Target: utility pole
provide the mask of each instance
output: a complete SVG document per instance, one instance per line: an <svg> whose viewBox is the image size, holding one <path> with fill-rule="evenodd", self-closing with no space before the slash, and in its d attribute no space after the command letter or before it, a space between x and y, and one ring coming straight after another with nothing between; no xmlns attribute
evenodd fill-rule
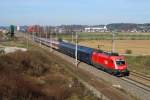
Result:
<svg viewBox="0 0 150 100"><path fill-rule="evenodd" d="M32 32L32 39L34 42L34 32Z"/></svg>
<svg viewBox="0 0 150 100"><path fill-rule="evenodd" d="M56 40L58 40L58 29L56 27L55 31L56 35Z"/></svg>
<svg viewBox="0 0 150 100"><path fill-rule="evenodd" d="M48 38L47 33L47 26L44 26L44 31L46 35L46 40Z"/></svg>
<svg viewBox="0 0 150 100"><path fill-rule="evenodd" d="M75 56L75 62L77 68L78 66L78 39L77 41L78 37L77 32L76 33L76 43Z"/></svg>
<svg viewBox="0 0 150 100"><path fill-rule="evenodd" d="M115 32L113 32L112 35L112 52L115 52Z"/></svg>
<svg viewBox="0 0 150 100"><path fill-rule="evenodd" d="M52 52L52 32L50 35L50 40L51 50Z"/></svg>
<svg viewBox="0 0 150 100"><path fill-rule="evenodd" d="M57 41L57 30L55 33L55 38Z"/></svg>
<svg viewBox="0 0 150 100"><path fill-rule="evenodd" d="M29 48L29 44L28 37L28 33L26 31L26 36L27 46L27 50Z"/></svg>
<svg viewBox="0 0 150 100"><path fill-rule="evenodd" d="M50 29L50 50L52 53L52 35L51 26Z"/></svg>
<svg viewBox="0 0 150 100"><path fill-rule="evenodd" d="M40 35L40 48L42 46L41 43L41 32Z"/></svg>
<svg viewBox="0 0 150 100"><path fill-rule="evenodd" d="M42 35L41 37L41 32L40 27L39 25L39 29L40 39L40 48L42 46L41 39Z"/></svg>
<svg viewBox="0 0 150 100"><path fill-rule="evenodd" d="M34 42L35 40L35 32L32 32L32 38Z"/></svg>
<svg viewBox="0 0 150 100"><path fill-rule="evenodd" d="M73 35L73 31L72 34L72 44L73 42L73 37L74 39Z"/></svg>

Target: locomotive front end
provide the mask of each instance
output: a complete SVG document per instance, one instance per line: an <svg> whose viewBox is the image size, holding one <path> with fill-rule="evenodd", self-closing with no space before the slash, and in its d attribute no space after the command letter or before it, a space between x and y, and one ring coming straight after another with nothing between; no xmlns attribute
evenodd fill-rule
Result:
<svg viewBox="0 0 150 100"><path fill-rule="evenodd" d="M126 68L128 68L128 64L126 62L124 57L122 56L118 57L116 57L115 61L114 59L115 69L114 74L117 76L129 76L129 70Z"/></svg>

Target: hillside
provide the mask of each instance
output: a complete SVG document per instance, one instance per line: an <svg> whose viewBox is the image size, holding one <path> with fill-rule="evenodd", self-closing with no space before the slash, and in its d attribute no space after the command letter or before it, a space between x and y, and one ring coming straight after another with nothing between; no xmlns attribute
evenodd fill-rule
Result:
<svg viewBox="0 0 150 100"><path fill-rule="evenodd" d="M97 98L95 97L87 90L85 88L78 80L71 75L67 73L67 72L61 63L60 59L52 54L48 54L48 52L44 51L44 52L38 48L30 50L27 52L23 52L19 51L15 53L0 56L0 99L3 100L54 100L96 100ZM66 66L70 66L68 65L66 64Z"/></svg>

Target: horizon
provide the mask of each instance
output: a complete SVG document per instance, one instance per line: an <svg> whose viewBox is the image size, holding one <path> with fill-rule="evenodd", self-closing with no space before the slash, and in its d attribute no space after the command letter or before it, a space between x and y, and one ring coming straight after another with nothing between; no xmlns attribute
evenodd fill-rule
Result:
<svg viewBox="0 0 150 100"><path fill-rule="evenodd" d="M102 25L106 26L112 24L136 24L137 25L144 24L142 25L146 24L150 24L150 23L109 23L107 24L93 24L89 25L83 24L67 24L53 25L44 25L36 24L28 25L30 24L26 25L17 25L13 24L5 25L0 25L0 27L9 27L10 25L19 26L33 26L37 25L42 26L55 26L53 27L62 26L66 26L64 25L68 26L71 25L69 26L74 25L88 26L95 26Z"/></svg>
<svg viewBox="0 0 150 100"><path fill-rule="evenodd" d="M0 6L0 10L1 14L0 19L0 25L2 26L6 26L11 24L16 25L21 25L19 26L26 25L49 25L53 26L66 25L99 25L104 24L104 25L112 23L139 23L141 24L146 23L150 23L150 12L149 14L150 5L149 7L150 1L148 0L139 1L135 0L106 0L80 0L76 1L64 0L58 1L60 0L51 1L31 0L30 1L24 0L14 0L12 1L8 0L4 0L6 1L1 1Z"/></svg>

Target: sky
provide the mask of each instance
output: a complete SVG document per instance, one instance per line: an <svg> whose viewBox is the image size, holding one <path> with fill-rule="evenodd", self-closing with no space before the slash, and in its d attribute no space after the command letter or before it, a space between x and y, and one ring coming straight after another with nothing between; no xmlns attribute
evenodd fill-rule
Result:
<svg viewBox="0 0 150 100"><path fill-rule="evenodd" d="M12 24L17 25L32 25L36 24L45 25L54 25L69 24L73 24L92 25L99 24L120 23L150 23L150 0L0 0L0 25L8 25Z"/></svg>

